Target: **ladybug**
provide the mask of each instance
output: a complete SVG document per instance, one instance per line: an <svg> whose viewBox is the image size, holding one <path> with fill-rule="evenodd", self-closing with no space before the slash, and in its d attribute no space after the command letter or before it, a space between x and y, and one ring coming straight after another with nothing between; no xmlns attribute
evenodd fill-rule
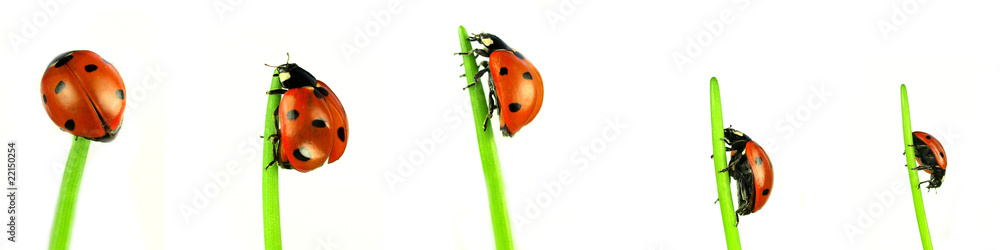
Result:
<svg viewBox="0 0 1000 250"><path fill-rule="evenodd" d="M771 162L768 156L762 147L745 134L730 127L725 129L723 141L730 146L725 149L731 152L728 167L718 172L729 172L731 177L738 183L738 192L739 204L736 214L743 216L759 211L766 203L770 196L773 183L773 170Z"/></svg>
<svg viewBox="0 0 1000 250"><path fill-rule="evenodd" d="M59 128L76 136L99 142L109 142L114 140L121 128L126 101L126 95L124 82L116 68L110 63L92 51L81 50L62 53L50 62L42 78L41 85L41 98L46 111L50 118Z"/></svg>
<svg viewBox="0 0 1000 250"><path fill-rule="evenodd" d="M947 157L942 144L936 138L925 132L919 131L912 132L913 138L913 146L918 167L911 170L923 170L931 175L930 180L919 182L918 186L924 183L928 183L927 187L928 191L932 188L939 188L943 181L945 175L947 163Z"/></svg>
<svg viewBox="0 0 1000 250"><path fill-rule="evenodd" d="M339 159L345 151L349 132L348 121L342 104L334 92L324 83L296 64L287 63L277 66L278 73L272 76L279 78L282 88L267 91L268 95L281 95L281 102L273 114L277 132L270 138L275 145L273 153L275 158L267 167L276 163L283 168L296 170L303 173L311 171L327 163L331 163Z"/></svg>
<svg viewBox="0 0 1000 250"><path fill-rule="evenodd" d="M465 87L468 88L477 83L484 74L489 73L489 104L487 116L483 124L483 129L486 130L486 122L492 118L494 109L499 114L501 123L500 129L504 137L511 137L524 126L532 121L539 111L542 105L544 91L541 75L535 66L518 51L510 47L497 36L487 33L479 33L469 37L469 41L475 41L486 47L482 49L474 49L467 53L456 53L487 57L488 61L481 62L482 70L475 75L475 82Z"/></svg>

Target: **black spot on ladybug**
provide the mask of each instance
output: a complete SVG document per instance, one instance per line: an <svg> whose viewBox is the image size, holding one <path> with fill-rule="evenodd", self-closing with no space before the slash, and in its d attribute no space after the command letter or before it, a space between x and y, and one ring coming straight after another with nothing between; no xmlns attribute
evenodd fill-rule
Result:
<svg viewBox="0 0 1000 250"><path fill-rule="evenodd" d="M124 100L124 93L122 89L119 89L115 91L115 95L118 99L123 100Z"/></svg>
<svg viewBox="0 0 1000 250"><path fill-rule="evenodd" d="M68 52L66 52L56 57L50 64L55 63L53 67L56 68L60 67L64 65L74 57L69 53L72 53L72 51Z"/></svg>
<svg viewBox="0 0 1000 250"><path fill-rule="evenodd" d="M85 69L85 71L89 73L94 71L97 70L98 67L97 66L93 64L88 64L90 65L86 65L84 69Z"/></svg>
<svg viewBox="0 0 1000 250"><path fill-rule="evenodd" d="M64 123L64 126L67 130L72 131L75 129L75 122L71 119Z"/></svg>
<svg viewBox="0 0 1000 250"><path fill-rule="evenodd" d="M43 93L43 104L47 104L47 99L45 95Z"/></svg>
<svg viewBox="0 0 1000 250"><path fill-rule="evenodd" d="M522 78L526 79L527 80L532 80L533 78L531 74L529 73L531 72L526 72L522 74Z"/></svg>
<svg viewBox="0 0 1000 250"><path fill-rule="evenodd" d="M299 113L295 110L291 110L286 113L286 118L291 121L293 121L298 117Z"/></svg>
<svg viewBox="0 0 1000 250"><path fill-rule="evenodd" d="M515 52L517 51L513 52L513 54L517 57L522 60L526 59L525 58L520 52Z"/></svg>
<svg viewBox="0 0 1000 250"><path fill-rule="evenodd" d="M508 105L510 112L518 112L521 108L521 104L519 103L512 103Z"/></svg>
<svg viewBox="0 0 1000 250"><path fill-rule="evenodd" d="M305 161L309 161L311 158L311 153L307 148L303 147L293 151L293 155L297 160L305 162Z"/></svg>
<svg viewBox="0 0 1000 250"><path fill-rule="evenodd" d="M755 157L754 162L755 160L755 165L762 165L763 162L761 157L757 156L759 157Z"/></svg>
<svg viewBox="0 0 1000 250"><path fill-rule="evenodd" d="M930 139L933 137L929 135L926 135L925 137L926 139Z"/></svg>
<svg viewBox="0 0 1000 250"><path fill-rule="evenodd" d="M500 71L499 72L500 75L503 76L508 74L508 69L505 67L501 67Z"/></svg>
<svg viewBox="0 0 1000 250"><path fill-rule="evenodd" d="M318 98L323 98L325 96L322 92L326 90L322 90L322 88L315 87L313 90L314 95Z"/></svg>
<svg viewBox="0 0 1000 250"><path fill-rule="evenodd" d="M944 157L944 154L939 152L939 156L942 157Z"/></svg>
<svg viewBox="0 0 1000 250"><path fill-rule="evenodd" d="M54 91L57 94L59 94L66 86L65 82L61 81L60 81L55 88Z"/></svg>
<svg viewBox="0 0 1000 250"><path fill-rule="evenodd" d="M340 127L337 132L338 138L343 142L345 141L345 137L346 137L345 133L345 129L344 127Z"/></svg>
<svg viewBox="0 0 1000 250"><path fill-rule="evenodd" d="M311 124L314 127L321 128L326 127L326 122L321 119L315 119L317 120L313 120Z"/></svg>
<svg viewBox="0 0 1000 250"><path fill-rule="evenodd" d="M769 194L770 192L770 190L768 189L766 189L762 191L762 195L765 196Z"/></svg>
<svg viewBox="0 0 1000 250"><path fill-rule="evenodd" d="M329 96L330 93L329 92L327 89L323 88L319 87L321 88L317 88L317 91L321 93L324 96Z"/></svg>

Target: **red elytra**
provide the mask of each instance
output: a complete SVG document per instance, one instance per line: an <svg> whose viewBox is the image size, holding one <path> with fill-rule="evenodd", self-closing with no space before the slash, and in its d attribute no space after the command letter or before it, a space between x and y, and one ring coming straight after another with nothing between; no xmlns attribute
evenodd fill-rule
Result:
<svg viewBox="0 0 1000 250"><path fill-rule="evenodd" d="M41 91L43 103L46 111L52 121L63 130L77 136L96 141L107 142L114 140L121 127L126 100L126 95L124 83L116 68L94 52L82 50L63 53L50 62L43 76L41 83Z"/></svg>
<svg viewBox="0 0 1000 250"><path fill-rule="evenodd" d="M754 141L751 141L746 144L745 152L747 161L748 162L754 177L754 186L755 198L754 206L750 213L756 212L764 206L770 197L770 192L773 185L773 171L770 159L762 147Z"/></svg>
<svg viewBox="0 0 1000 250"><path fill-rule="evenodd" d="M291 168L303 173L311 171L327 163L331 163L341 158L346 149L346 145L349 133L348 121L343 107L339 99L333 91L323 82L315 79L311 74L294 64L285 64L278 66L279 73L274 75L281 81L283 89L269 90L268 94L283 94L278 108L274 114L277 132L275 154L274 158L276 163L283 168Z"/></svg>
<svg viewBox="0 0 1000 250"><path fill-rule="evenodd" d="M501 130L504 136L512 136L524 126L532 121L541 108L544 94L543 81L536 67L528 60L518 56L520 53L509 51L496 51L490 54L489 61L491 76L491 81L495 89L498 102L499 114L501 122Z"/></svg>

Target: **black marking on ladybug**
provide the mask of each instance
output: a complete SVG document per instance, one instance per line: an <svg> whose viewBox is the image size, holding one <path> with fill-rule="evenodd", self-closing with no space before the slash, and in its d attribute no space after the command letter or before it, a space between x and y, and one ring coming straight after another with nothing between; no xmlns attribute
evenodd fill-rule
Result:
<svg viewBox="0 0 1000 250"><path fill-rule="evenodd" d="M338 138L343 142L346 140L345 128L343 127L339 127L337 131Z"/></svg>
<svg viewBox="0 0 1000 250"><path fill-rule="evenodd" d="M512 103L508 105L510 112L518 112L521 108L521 104L519 103Z"/></svg>
<svg viewBox="0 0 1000 250"><path fill-rule="evenodd" d="M942 157L944 157L944 154L940 152L939 151L939 156Z"/></svg>
<svg viewBox="0 0 1000 250"><path fill-rule="evenodd" d="M303 147L293 151L293 155L297 160L305 162L305 161L309 161L311 158L311 153L307 148Z"/></svg>
<svg viewBox="0 0 1000 250"><path fill-rule="evenodd" d="M88 64L90 65L86 65L84 69L85 69L85 71L89 73L94 71L98 69L98 67L97 66L93 64Z"/></svg>
<svg viewBox="0 0 1000 250"><path fill-rule="evenodd" d="M770 190L768 189L766 189L762 191L762 195L765 196L769 194L770 192Z"/></svg>
<svg viewBox="0 0 1000 250"><path fill-rule="evenodd" d="M527 80L532 80L533 78L531 74L529 73L531 72L526 72L522 74L522 78L526 79Z"/></svg>
<svg viewBox="0 0 1000 250"><path fill-rule="evenodd" d="M317 120L313 120L311 124L313 127L320 128L326 127L326 122L321 119L315 119Z"/></svg>
<svg viewBox="0 0 1000 250"><path fill-rule="evenodd" d="M322 99L324 96L321 91L322 88L316 87L313 90L313 94L318 98Z"/></svg>
<svg viewBox="0 0 1000 250"><path fill-rule="evenodd" d="M526 59L525 58L520 52L514 51L513 54L517 57L522 60Z"/></svg>
<svg viewBox="0 0 1000 250"><path fill-rule="evenodd" d="M55 63L53 67L56 68L60 67L64 65L74 57L70 54L74 51L69 51L71 52L66 52L56 57L50 64Z"/></svg>
<svg viewBox="0 0 1000 250"><path fill-rule="evenodd" d="M45 95L43 93L43 104L47 104L47 99Z"/></svg>
<svg viewBox="0 0 1000 250"><path fill-rule="evenodd" d="M508 69L505 67L501 67L500 72L499 70L499 75L503 76L508 74Z"/></svg>
<svg viewBox="0 0 1000 250"><path fill-rule="evenodd" d="M760 156L756 156L758 157L755 157L754 162L755 160L755 165L759 165L758 166L762 165L763 162L761 157Z"/></svg>
<svg viewBox="0 0 1000 250"><path fill-rule="evenodd" d="M54 90L55 93L58 94L66 87L66 83L64 81L60 81L57 85Z"/></svg>
<svg viewBox="0 0 1000 250"><path fill-rule="evenodd" d="M926 135L925 137L926 139L930 139L933 137L929 135Z"/></svg>
<svg viewBox="0 0 1000 250"><path fill-rule="evenodd" d="M118 99L123 100L124 100L124 91L121 89L119 89L115 91L115 95Z"/></svg>
<svg viewBox="0 0 1000 250"><path fill-rule="evenodd" d="M293 121L297 118L299 114L298 111L297 111L293 109L293 110L288 111L286 114L286 118L291 121Z"/></svg>
<svg viewBox="0 0 1000 250"><path fill-rule="evenodd" d="M318 92L324 96L329 96L330 93L326 89L321 87L318 87L316 88Z"/></svg>
<svg viewBox="0 0 1000 250"><path fill-rule="evenodd" d="M64 123L64 127L70 131L73 131L75 128L75 122L71 119Z"/></svg>

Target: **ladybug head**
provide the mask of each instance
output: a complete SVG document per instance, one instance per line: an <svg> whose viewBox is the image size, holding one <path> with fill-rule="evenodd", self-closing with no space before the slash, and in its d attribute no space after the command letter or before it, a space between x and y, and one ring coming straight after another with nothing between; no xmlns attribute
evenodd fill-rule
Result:
<svg viewBox="0 0 1000 250"><path fill-rule="evenodd" d="M288 89L304 87L316 86L316 79L308 72L294 63L288 63L277 66L278 76L282 86L283 87Z"/></svg>
<svg viewBox="0 0 1000 250"><path fill-rule="evenodd" d="M742 132L729 127L724 129L724 138L727 143L731 144L740 141L752 141L752 139L748 136Z"/></svg>
<svg viewBox="0 0 1000 250"><path fill-rule="evenodd" d="M498 37L492 34L488 33L482 33L478 34L474 34L469 40L477 41L487 48L488 51L505 50L513 50L505 43Z"/></svg>

